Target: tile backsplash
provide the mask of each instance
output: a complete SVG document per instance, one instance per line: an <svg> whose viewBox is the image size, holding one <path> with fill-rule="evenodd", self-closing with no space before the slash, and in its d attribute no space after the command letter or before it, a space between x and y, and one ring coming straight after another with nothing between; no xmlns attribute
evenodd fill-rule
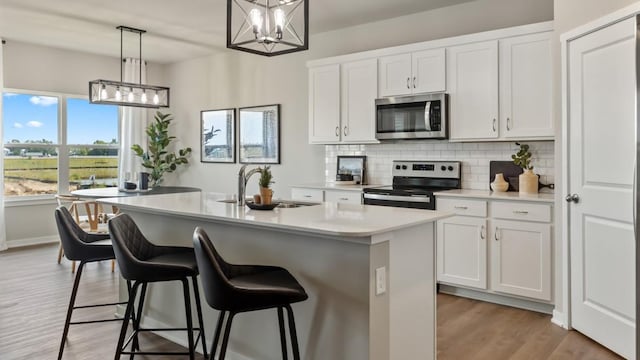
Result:
<svg viewBox="0 0 640 360"><path fill-rule="evenodd" d="M386 142L379 144L347 145L325 145L325 173L326 181L335 181L337 162L337 155L367 155L367 169L366 178L368 184L390 185L392 177L391 172L392 160L456 160L462 162L462 187L468 189L489 189L489 162L493 160L511 160L511 156L520 148L513 142L452 143L445 140L439 141L430 140L426 141L418 140L414 141L406 141ZM534 172L540 176L540 181L545 184L554 183L554 141L539 141L537 142L526 142L530 147Z"/></svg>

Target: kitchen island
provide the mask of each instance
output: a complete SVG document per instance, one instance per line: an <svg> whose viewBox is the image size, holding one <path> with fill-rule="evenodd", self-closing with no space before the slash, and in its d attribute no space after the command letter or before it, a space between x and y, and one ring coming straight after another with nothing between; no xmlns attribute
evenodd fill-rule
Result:
<svg viewBox="0 0 640 360"><path fill-rule="evenodd" d="M230 198L219 194L193 192L152 196L100 199L102 203L118 206L122 212L130 214L147 237L156 244L191 246L194 228L199 225L205 229L222 255L231 263L275 265L285 267L298 279L309 295L309 300L294 305L302 359L310 360L341 359L350 360L435 359L435 221L451 214L443 212L362 205L328 203L267 211L252 210L224 201ZM242 314L235 318L229 345L229 359L281 359L276 310ZM151 285L142 322L147 326L184 324L181 291L178 283L161 283ZM203 304L208 342L210 346L217 313ZM165 336L184 345L187 339L171 334ZM121 299L126 299L126 287L121 285Z"/></svg>

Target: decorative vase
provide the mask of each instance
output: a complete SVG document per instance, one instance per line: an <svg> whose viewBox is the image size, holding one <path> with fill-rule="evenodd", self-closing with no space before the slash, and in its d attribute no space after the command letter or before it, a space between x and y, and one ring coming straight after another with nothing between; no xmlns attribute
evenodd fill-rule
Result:
<svg viewBox="0 0 640 360"><path fill-rule="evenodd" d="M526 169L519 177L519 192L526 194L538 194L538 175L535 175L531 169Z"/></svg>
<svg viewBox="0 0 640 360"><path fill-rule="evenodd" d="M261 203L264 205L268 205L272 203L272 197L273 193L272 189L263 187L260 187L260 191Z"/></svg>
<svg viewBox="0 0 640 360"><path fill-rule="evenodd" d="M504 173L497 173L494 180L490 185L491 189L496 192L505 192L507 191L509 187L509 183L505 181L503 174Z"/></svg>

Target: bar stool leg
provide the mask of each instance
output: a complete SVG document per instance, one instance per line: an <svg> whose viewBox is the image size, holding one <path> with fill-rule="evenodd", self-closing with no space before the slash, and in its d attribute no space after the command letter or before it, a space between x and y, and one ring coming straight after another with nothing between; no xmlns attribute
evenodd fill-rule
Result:
<svg viewBox="0 0 640 360"><path fill-rule="evenodd" d="M277 309L279 326L281 343L282 353L283 360L288 360L288 355L286 338L285 327L283 312L283 308L282 307L278 307Z"/></svg>
<svg viewBox="0 0 640 360"><path fill-rule="evenodd" d="M189 352L189 356L190 360L195 360L195 350L193 332L192 316L190 298L188 280L185 278L182 279L184 297L186 318L187 324L187 331Z"/></svg>
<svg viewBox="0 0 640 360"><path fill-rule="evenodd" d="M136 333L133 340L132 346L132 350L140 350L138 334L138 331L140 327L141 318L143 309L144 302L146 295L148 283L143 283L139 299L137 313L135 313L135 308L132 312L132 325L133 329ZM133 355L130 357L133 358ZM134 299L135 302L135 296Z"/></svg>
<svg viewBox="0 0 640 360"><path fill-rule="evenodd" d="M231 327L233 318L236 314L232 312L230 312L226 324L225 330L221 347L220 355L218 360L224 360L226 355L226 351L228 343Z"/></svg>
<svg viewBox="0 0 640 360"><path fill-rule="evenodd" d="M197 276L192 276L192 282L197 310L197 314L198 318L200 331L199 334L202 344L203 354L205 359L207 358L206 337L204 329L204 324L202 312L199 288L197 281Z"/></svg>
<svg viewBox="0 0 640 360"><path fill-rule="evenodd" d="M58 252L57 263L60 264L61 262L62 257L64 253L63 250L62 243L60 243L59 246Z"/></svg>
<svg viewBox="0 0 640 360"><path fill-rule="evenodd" d="M128 324L133 312L133 306L135 302L135 297L140 283L136 281L133 286L129 296L129 298L125 312L123 321L118 342L114 359L119 360L121 356L122 351L122 347L124 343L128 326Z"/></svg>
<svg viewBox="0 0 640 360"><path fill-rule="evenodd" d="M292 345L293 356L294 360L300 360L299 348L297 338L294 315L291 306L287 303L286 307L288 315L289 327Z"/></svg>
<svg viewBox="0 0 640 360"><path fill-rule="evenodd" d="M58 356L58 360L62 359L64 348L69 329L72 314L74 307L79 285L83 268L84 268L85 262L80 262L77 273L76 273L71 295L67 313L61 342Z"/></svg>
<svg viewBox="0 0 640 360"><path fill-rule="evenodd" d="M226 313L226 311L220 311L220 312L214 335L213 342L210 354L210 359L208 360L215 360L214 357L217 350L217 348L220 336Z"/></svg>

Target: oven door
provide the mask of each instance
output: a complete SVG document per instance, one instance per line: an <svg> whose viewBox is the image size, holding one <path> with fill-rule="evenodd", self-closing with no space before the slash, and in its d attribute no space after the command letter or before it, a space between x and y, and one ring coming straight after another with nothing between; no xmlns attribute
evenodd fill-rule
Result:
<svg viewBox="0 0 640 360"><path fill-rule="evenodd" d="M430 94L426 95L376 99L376 139L415 139L424 138L443 139L447 137L447 128L446 123L447 113L446 94Z"/></svg>
<svg viewBox="0 0 640 360"><path fill-rule="evenodd" d="M366 193L363 195L364 199L364 204L369 205L375 205L397 207L422 209L435 210L435 204L433 195L410 196L412 195L402 196L385 194L373 193Z"/></svg>

